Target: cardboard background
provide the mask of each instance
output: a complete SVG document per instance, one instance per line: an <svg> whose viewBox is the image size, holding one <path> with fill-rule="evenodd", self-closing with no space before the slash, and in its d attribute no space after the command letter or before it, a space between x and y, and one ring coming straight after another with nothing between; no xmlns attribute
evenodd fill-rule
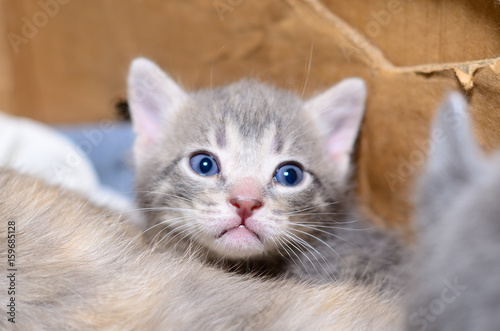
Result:
<svg viewBox="0 0 500 331"><path fill-rule="evenodd" d="M424 160L429 121L446 90L461 89L468 95L480 142L488 151L500 146L499 82L500 30L500 6L493 0L433 0L421 1L399 0L280 0L196 0L192 1L174 0L101 0L0 0L0 108L10 113L29 117L48 123L95 121L112 117L115 100L125 97L125 78L130 60L137 56L146 56L156 61L187 89L224 84L246 76L251 76L309 96L348 76L360 76L367 81L369 95L366 114L359 143L357 181L360 202L365 213L381 223L406 227L411 209L411 194L414 177ZM30 23L34 29L26 28Z"/></svg>

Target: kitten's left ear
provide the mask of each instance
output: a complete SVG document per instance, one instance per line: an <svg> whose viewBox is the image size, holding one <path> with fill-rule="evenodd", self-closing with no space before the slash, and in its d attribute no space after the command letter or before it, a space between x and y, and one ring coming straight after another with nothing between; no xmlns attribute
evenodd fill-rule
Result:
<svg viewBox="0 0 500 331"><path fill-rule="evenodd" d="M366 97L366 87L364 81L359 78L348 78L315 97L306 102L305 106L308 110L317 114L317 118L325 141L325 150L336 165L338 170L338 175L343 178L348 175L352 151L358 134L360 125L364 114Z"/></svg>

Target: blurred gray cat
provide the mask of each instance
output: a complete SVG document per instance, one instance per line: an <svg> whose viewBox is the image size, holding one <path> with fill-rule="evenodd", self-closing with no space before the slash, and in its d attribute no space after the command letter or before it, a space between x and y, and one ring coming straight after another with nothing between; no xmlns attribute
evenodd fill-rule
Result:
<svg viewBox="0 0 500 331"><path fill-rule="evenodd" d="M206 258L242 267L246 270L293 274L320 280L333 280L347 277L364 281L377 279L392 283L398 283L399 267L407 252L388 231L378 229L363 221L355 211L350 192L351 156L364 110L366 91L363 80L355 78L347 79L306 102L292 93L250 80L244 80L224 87L188 93L183 90L152 62L141 58L132 63L128 80L128 98L137 139L135 145L136 179L139 205L145 213L148 225L146 234L156 247L171 246L182 252L191 249L202 252Z"/></svg>
<svg viewBox="0 0 500 331"><path fill-rule="evenodd" d="M481 151L474 138L465 101L457 92L450 95L437 116L432 131L432 148L427 166L421 179L416 210L417 240L417 255L412 268L412 280L410 286L408 312L409 330L500 330L500 177L500 154L496 154L488 159Z"/></svg>

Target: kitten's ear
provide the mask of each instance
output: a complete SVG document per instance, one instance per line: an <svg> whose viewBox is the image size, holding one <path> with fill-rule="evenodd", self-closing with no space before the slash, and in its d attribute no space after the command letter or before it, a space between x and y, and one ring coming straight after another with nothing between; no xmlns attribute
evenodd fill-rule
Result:
<svg viewBox="0 0 500 331"><path fill-rule="evenodd" d="M484 157L475 139L472 129L472 124L467 111L467 105L465 99L457 91L449 94L437 113L432 126L430 141L431 147L424 175L424 179L430 183L434 183L441 182L444 186L448 187L460 185L467 182L477 174L477 170L483 162Z"/></svg>
<svg viewBox="0 0 500 331"><path fill-rule="evenodd" d="M163 122L171 117L176 108L186 100L187 94L166 74L153 62L144 58L137 58L131 64L127 81L128 85L128 101L133 123L134 130L137 136L136 145L138 145L138 149L145 148L158 137Z"/></svg>
<svg viewBox="0 0 500 331"><path fill-rule="evenodd" d="M459 192L473 180L485 165L485 158L474 138L471 121L467 112L467 104L462 95L457 92L449 94L437 113L432 126L430 141L431 147L426 165L420 179L417 201L425 214L420 217L423 221L431 220L439 216L441 208L451 205Z"/></svg>
<svg viewBox="0 0 500 331"><path fill-rule="evenodd" d="M364 81L359 78L348 78L315 97L306 102L305 107L310 111L316 113L325 141L325 148L330 157L337 166L338 174L341 178L345 178L348 174L351 159L351 155L359 130L360 125L364 114L366 97L366 87Z"/></svg>

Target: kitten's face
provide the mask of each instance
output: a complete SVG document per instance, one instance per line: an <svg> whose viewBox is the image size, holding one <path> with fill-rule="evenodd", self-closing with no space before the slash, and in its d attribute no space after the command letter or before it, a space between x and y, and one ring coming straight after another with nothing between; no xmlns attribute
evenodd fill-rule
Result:
<svg viewBox="0 0 500 331"><path fill-rule="evenodd" d="M313 206L322 206L328 201L323 182L332 185L332 175L335 171L330 162L326 162L316 136L309 125L300 125L312 119L304 115L301 101L292 97L286 104L274 104L273 96L265 96L266 90L255 83L242 82L225 89L194 95L171 125L176 127L166 131L153 148L147 169L147 184L140 188L155 192L147 196L147 205L153 207L165 207L176 208L155 213L152 223L166 221L165 225L173 225L171 231L179 236L189 235L198 243L228 257L242 257L272 251L307 229L294 222L292 212ZM260 90L262 98L249 105L239 98L251 97L255 90ZM324 170L315 165L323 165ZM162 154L161 161L156 160Z"/></svg>
<svg viewBox="0 0 500 331"><path fill-rule="evenodd" d="M139 137L135 147L138 166L137 179L140 205L151 210L147 213L149 226L154 226L155 241L188 240L219 256L235 259L303 248L313 225L318 225L322 218L316 213L329 210L343 184L346 170L341 157L337 165L325 151L325 141L317 114L309 110L310 106L294 95L251 81L243 81L222 88L182 95L174 110L158 117L159 126L156 132ZM132 101L132 112L137 112Z"/></svg>

